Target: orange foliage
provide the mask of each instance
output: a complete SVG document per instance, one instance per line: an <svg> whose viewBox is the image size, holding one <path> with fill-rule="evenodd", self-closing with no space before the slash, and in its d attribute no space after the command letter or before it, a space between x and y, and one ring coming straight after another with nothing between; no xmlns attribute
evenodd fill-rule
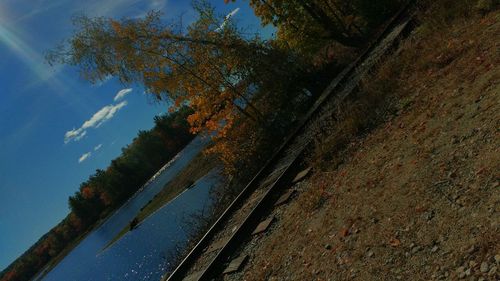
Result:
<svg viewBox="0 0 500 281"><path fill-rule="evenodd" d="M83 188L82 188L81 192L83 197L86 199L90 199L94 197L94 191L91 187L87 186Z"/></svg>

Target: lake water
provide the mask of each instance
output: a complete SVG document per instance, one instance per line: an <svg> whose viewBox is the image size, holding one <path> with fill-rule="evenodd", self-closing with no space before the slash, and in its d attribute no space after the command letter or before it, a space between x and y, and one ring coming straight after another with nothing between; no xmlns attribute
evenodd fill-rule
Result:
<svg viewBox="0 0 500 281"><path fill-rule="evenodd" d="M41 280L53 281L122 280L159 280L168 268L168 258L172 250L186 244L187 220L190 216L207 208L210 204L209 193L210 189L220 182L220 178L215 170L198 180L192 188L186 190L146 219L135 229L129 232L106 250L102 250L118 232L132 220L143 206L157 194L169 180L170 180L207 144L207 140L197 137L172 161L168 164L134 196L97 229L92 232Z"/></svg>

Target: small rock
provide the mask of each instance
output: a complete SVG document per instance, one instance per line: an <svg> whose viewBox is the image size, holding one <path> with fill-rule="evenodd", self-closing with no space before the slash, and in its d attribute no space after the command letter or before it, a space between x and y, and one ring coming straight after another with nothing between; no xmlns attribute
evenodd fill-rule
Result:
<svg viewBox="0 0 500 281"><path fill-rule="evenodd" d="M370 251L367 252L367 256L370 257L372 257L374 254L374 252L370 250Z"/></svg>
<svg viewBox="0 0 500 281"><path fill-rule="evenodd" d="M431 253L433 253L437 252L439 248L437 247L439 246L435 246L431 249Z"/></svg>
<svg viewBox="0 0 500 281"><path fill-rule="evenodd" d="M423 214L423 218L428 221L432 220L433 219L435 215L435 211L433 210L430 211Z"/></svg>
<svg viewBox="0 0 500 281"><path fill-rule="evenodd" d="M486 262L482 262L480 266L480 272L484 273L488 272L489 268L488 264Z"/></svg>
<svg viewBox="0 0 500 281"><path fill-rule="evenodd" d="M421 249L419 248L421 247L417 246L413 248L411 252L412 252L412 254L418 253L417 252Z"/></svg>
<svg viewBox="0 0 500 281"><path fill-rule="evenodd" d="M488 273L489 276L494 276L496 274L497 268L498 267L495 266L491 267L491 268Z"/></svg>
<svg viewBox="0 0 500 281"><path fill-rule="evenodd" d="M465 271L465 275L468 276L472 275L471 274L471 269L469 268Z"/></svg>
<svg viewBox="0 0 500 281"><path fill-rule="evenodd" d="M473 245L468 249L467 253L470 254L474 253L476 249L477 248Z"/></svg>

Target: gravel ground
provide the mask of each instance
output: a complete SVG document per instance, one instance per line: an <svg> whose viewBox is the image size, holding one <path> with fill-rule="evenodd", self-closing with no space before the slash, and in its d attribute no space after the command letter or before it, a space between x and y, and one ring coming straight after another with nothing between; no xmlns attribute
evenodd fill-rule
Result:
<svg viewBox="0 0 500 281"><path fill-rule="evenodd" d="M422 47L419 67L404 69L400 76L405 87L395 94L399 101L397 113L365 136L353 141L341 154L343 158L340 165L332 164L329 169L317 170L307 181L294 186L299 192L291 202L274 210L275 221L267 232L258 235L244 247L241 254L248 254L250 258L243 270L235 274L226 275L223 280L496 280L500 279L500 114L500 44L496 39L500 33L499 13L495 12L483 18L457 24L434 38L437 46L418 45L418 34L412 36L413 48Z"/></svg>

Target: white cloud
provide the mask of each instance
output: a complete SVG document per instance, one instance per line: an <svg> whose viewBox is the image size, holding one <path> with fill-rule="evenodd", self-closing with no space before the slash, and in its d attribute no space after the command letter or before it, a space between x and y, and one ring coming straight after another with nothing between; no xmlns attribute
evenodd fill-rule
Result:
<svg viewBox="0 0 500 281"><path fill-rule="evenodd" d="M225 16L225 18L223 22L215 31L216 32L218 32L222 30L226 25L231 18L239 12L240 8L237 8L235 9Z"/></svg>
<svg viewBox="0 0 500 281"><path fill-rule="evenodd" d="M152 0L149 4L148 10L160 10L164 8L167 3L167 1L165 0Z"/></svg>
<svg viewBox="0 0 500 281"><path fill-rule="evenodd" d="M124 89L120 90L116 95L115 94L114 101L117 101L123 98L133 90L132 88L127 88L129 89Z"/></svg>
<svg viewBox="0 0 500 281"><path fill-rule="evenodd" d="M232 17L237 13L239 12L240 8L237 8L235 9L228 14L225 19L227 20L228 19Z"/></svg>
<svg viewBox="0 0 500 281"><path fill-rule="evenodd" d="M78 159L78 163L81 163L89 158L92 154L91 152L88 152L84 154Z"/></svg>
<svg viewBox="0 0 500 281"><path fill-rule="evenodd" d="M100 149L100 148L104 145L100 144L94 147L94 151L96 151Z"/></svg>
<svg viewBox="0 0 500 281"><path fill-rule="evenodd" d="M100 87L105 84L113 78L113 76L109 75L106 76L100 80L95 82L96 83L92 85L95 87Z"/></svg>
<svg viewBox="0 0 500 281"><path fill-rule="evenodd" d="M114 117L114 114L122 108L127 105L127 101L124 101L120 103L115 105L109 105L102 108L97 112L88 120L84 122L81 128L85 129L93 127L96 128L100 127L103 123L110 119Z"/></svg>
<svg viewBox="0 0 500 281"><path fill-rule="evenodd" d="M92 128L98 128L104 123L109 120L113 118L116 113L121 109L127 105L127 101L123 101L115 105L111 104L106 106L102 108L93 115L89 120L85 121L81 127L77 129L73 128L73 129L65 133L64 140L65 144L71 141L78 141L82 139L87 133L87 129Z"/></svg>

